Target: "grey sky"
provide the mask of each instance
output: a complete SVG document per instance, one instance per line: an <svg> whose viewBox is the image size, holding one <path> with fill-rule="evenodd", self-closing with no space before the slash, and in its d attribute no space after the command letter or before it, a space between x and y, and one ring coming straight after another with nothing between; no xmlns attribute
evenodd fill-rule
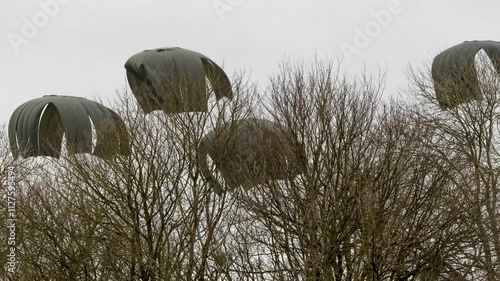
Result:
<svg viewBox="0 0 500 281"><path fill-rule="evenodd" d="M374 72L378 64L387 69L387 94L395 94L398 88L407 85L403 72L409 64L418 66L431 60L438 52L466 40L500 40L500 18L496 15L500 7L500 2L491 0L422 1L412 0L274 0L181 0L177 1L159 0L110 0L106 1L88 0L3 0L0 4L0 65L2 105L0 123L7 122L14 109L25 101L47 94L73 95L90 98L97 96L105 99L124 89L126 85L124 63L132 55L145 49L177 46L203 53L224 67L229 76L235 71L251 72L251 81L258 81L261 88L266 87L268 75L276 73L280 62L287 56L296 59L310 60L316 53L320 58L341 58L347 45L357 49L342 65L350 72L358 72L364 64ZM25 34L27 22L33 24L36 20L35 30ZM359 29L369 38L359 44ZM52 3L49 16L43 3Z"/></svg>

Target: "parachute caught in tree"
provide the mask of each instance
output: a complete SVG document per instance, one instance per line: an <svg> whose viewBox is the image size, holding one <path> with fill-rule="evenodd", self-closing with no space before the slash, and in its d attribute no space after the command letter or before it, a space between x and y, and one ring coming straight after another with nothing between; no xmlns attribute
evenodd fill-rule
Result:
<svg viewBox="0 0 500 281"><path fill-rule="evenodd" d="M475 100L481 100L483 97L480 89L477 71L475 64L476 55L483 49L499 74L500 68L500 42L494 41L466 41L442 52L435 57L432 64L432 76L435 88L437 100L442 108L452 108L460 104Z"/></svg>
<svg viewBox="0 0 500 281"><path fill-rule="evenodd" d="M222 69L217 64L207 57L197 52L177 47L146 50L130 57L125 65L129 85L141 108L146 114L156 110L162 110L168 113L197 112L206 112L208 108L208 95L207 78L218 100L224 97L232 99L233 95L229 79Z"/></svg>
<svg viewBox="0 0 500 281"><path fill-rule="evenodd" d="M24 157L47 156L59 158L61 153L62 139L65 134L68 154L89 153L102 158L107 158L119 154L124 155L128 154L129 135L121 118L112 110L96 102L84 98L69 96L46 95L46 96L28 101L18 107L11 116L8 128L10 147L14 157L20 156ZM92 141L92 123L95 129L96 140L94 148Z"/></svg>
<svg viewBox="0 0 500 281"><path fill-rule="evenodd" d="M229 190L233 190L241 185L246 191L259 184L263 184L270 180L292 179L305 170L305 165L301 163L296 149L299 143L287 136L278 123L267 120L254 118L241 119L225 125L220 129L210 131L201 141L199 147L199 166L202 174L216 194L221 194L224 190L223 186L210 171L208 164L208 155L210 157L223 178Z"/></svg>

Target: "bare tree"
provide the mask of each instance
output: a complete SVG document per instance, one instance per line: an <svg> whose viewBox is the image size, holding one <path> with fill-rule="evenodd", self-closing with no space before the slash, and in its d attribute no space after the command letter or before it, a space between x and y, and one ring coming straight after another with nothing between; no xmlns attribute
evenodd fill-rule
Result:
<svg viewBox="0 0 500 281"><path fill-rule="evenodd" d="M498 70L490 63L487 57L477 56L475 64L466 69L461 69L462 77L474 77L478 82L472 83L466 88L463 83L455 83L451 78L436 86L445 87L453 94L449 97L458 99L472 91L479 91L482 99L469 101L465 103L456 102L458 105L446 111L442 111L435 106L437 101L433 93L434 87L431 83L428 69L420 70L413 69L409 72L410 78L413 83L412 93L420 99L421 105L414 115L418 115L421 120L438 132L439 140L428 142L428 146L444 163L452 168L456 185L451 191L459 195L458 203L461 211L467 216L467 222L465 226L473 232L473 236L464 242L467 246L457 257L456 263L460 263L465 267L463 276L470 280L498 280L500 276L500 234L498 226L500 221L499 208L498 182L499 178L498 129L499 97L498 93L499 85ZM470 89L477 84L478 89Z"/></svg>
<svg viewBox="0 0 500 281"><path fill-rule="evenodd" d="M437 161L425 144L426 140L435 136L435 131L411 117L401 103L382 105L379 97L383 88L383 74L377 80L365 74L357 79L342 78L331 65L317 62L310 68L286 64L279 75L272 81L269 93L271 100L268 105L269 114L282 124L289 137L287 142L297 144L294 151L307 167L305 172L292 181L274 181L260 186L250 192L238 194L239 203L251 213L252 224L243 235L254 250L246 249L246 263L269 280L433 280L453 275L456 269L449 265L461 248L461 242L469 236L462 226L464 219L458 210L455 195L447 192L456 184L449 167Z"/></svg>
<svg viewBox="0 0 500 281"><path fill-rule="evenodd" d="M124 120L130 136L130 155L104 160L88 155L75 155L56 160L48 160L37 172L41 174L34 182L25 182L26 192L22 206L24 239L22 241L23 263L20 274L27 280L204 280L215 280L225 273L217 262L219 245L223 242L225 231L220 225L222 221L227 220L224 210L231 207L225 196L216 197L201 178L197 163L197 145L207 126L218 119L217 114L190 114L166 116L158 112L147 116L138 110L128 95L119 100L117 110ZM243 112L243 106L234 101L233 112Z"/></svg>
<svg viewBox="0 0 500 281"><path fill-rule="evenodd" d="M382 102L385 75L381 72L375 76L364 73L355 77L343 76L333 63L319 60L310 65L285 63L262 95L240 75L233 80L234 99L230 102L224 99L208 104L209 112L164 115L161 111L146 115L139 110L129 94L121 95L113 108L124 120L129 136L128 154L104 160L87 154L68 156L58 159L20 159L15 162L22 174L19 178L19 280L497 280L499 247L496 136L496 75L484 76L494 80L484 85L484 101L468 103L444 112L439 108L427 73L412 72L413 92L420 100ZM229 130L228 140L242 139L245 135L235 129L239 121L250 118L266 119L277 123L281 134L265 136L266 146L258 163L236 158L232 164L256 186L236 186L221 171L221 159L200 159L200 142L209 131ZM200 170L201 161L208 165L213 177L222 184L220 196L213 193L211 182ZM265 174L269 169L289 176L273 178ZM5 206L2 202L2 219L6 219ZM12 162L3 162L2 171Z"/></svg>

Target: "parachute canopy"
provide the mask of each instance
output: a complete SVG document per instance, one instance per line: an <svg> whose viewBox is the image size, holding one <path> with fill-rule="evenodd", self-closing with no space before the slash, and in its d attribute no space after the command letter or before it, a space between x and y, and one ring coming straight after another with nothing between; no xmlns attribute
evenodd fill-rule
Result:
<svg viewBox="0 0 500 281"><path fill-rule="evenodd" d="M208 155L212 160L217 170L221 175L230 191L240 186L247 190L257 185L265 183L271 180L279 180L293 178L304 170L295 151L298 142L287 137L280 124L268 120L256 118L250 118L233 121L216 130L212 130L201 139L199 147L199 165L202 175L214 191L220 195L224 189L222 183L218 181L209 167Z"/></svg>
<svg viewBox="0 0 500 281"><path fill-rule="evenodd" d="M15 110L10 119L8 132L9 136L10 148L14 156L30 157L41 156L60 157L63 136L65 133L68 155L79 153L90 153L103 159L117 154L128 155L129 136L121 118L112 110L96 102L79 97L48 95L43 97L31 100L21 105ZM96 141L92 150L92 123L95 129Z"/></svg>
<svg viewBox="0 0 500 281"><path fill-rule="evenodd" d="M475 59L476 55L479 51L484 50L498 72L500 71L500 42L494 41L466 41L442 52L434 58L432 66L432 76L438 101L442 108L452 108L459 104L468 102L472 100L481 100L482 96L479 85L478 75L475 66Z"/></svg>
<svg viewBox="0 0 500 281"><path fill-rule="evenodd" d="M222 69L208 57L193 51L177 47L146 50L130 57L125 65L129 85L140 106L145 113L149 113L155 110L163 110L167 113L196 112L204 112L208 110L208 103L207 78L218 100L224 97L232 99L233 95L229 79Z"/></svg>

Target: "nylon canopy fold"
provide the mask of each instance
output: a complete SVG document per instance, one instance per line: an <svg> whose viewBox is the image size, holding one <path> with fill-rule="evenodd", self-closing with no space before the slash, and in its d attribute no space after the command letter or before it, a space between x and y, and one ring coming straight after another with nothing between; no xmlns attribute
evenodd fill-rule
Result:
<svg viewBox="0 0 500 281"><path fill-rule="evenodd" d="M208 98L207 79L218 100L224 97L232 100L233 94L229 78L217 64L202 54L189 50L176 47L170 48L160 48L141 52L130 57L125 64L129 85L141 108L146 114L156 110L162 110L168 113L195 112L204 112L208 110Z"/></svg>

